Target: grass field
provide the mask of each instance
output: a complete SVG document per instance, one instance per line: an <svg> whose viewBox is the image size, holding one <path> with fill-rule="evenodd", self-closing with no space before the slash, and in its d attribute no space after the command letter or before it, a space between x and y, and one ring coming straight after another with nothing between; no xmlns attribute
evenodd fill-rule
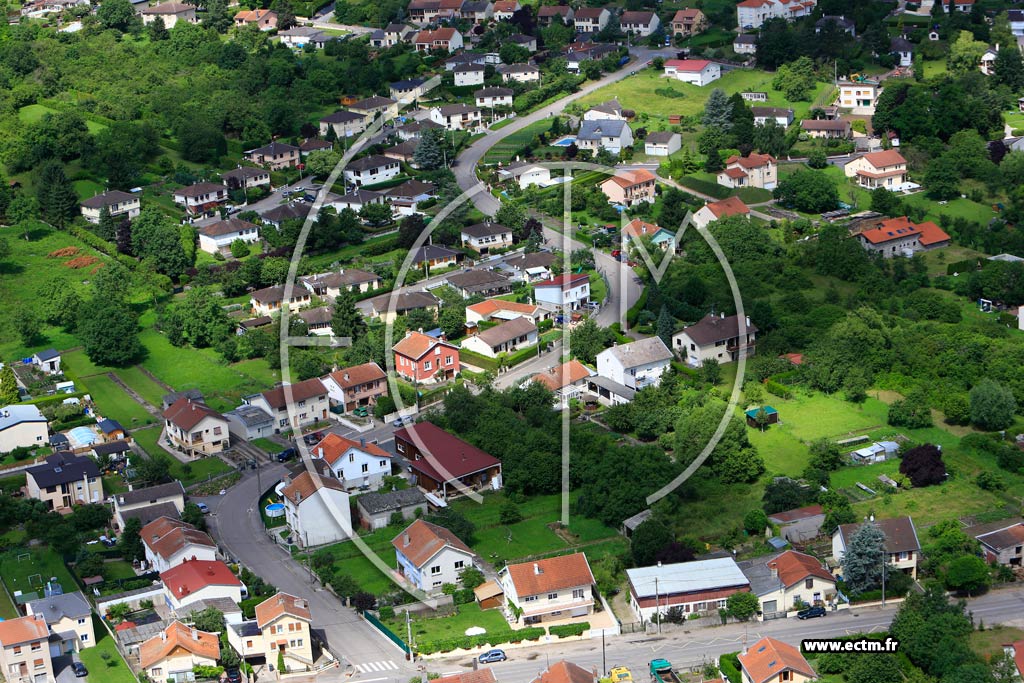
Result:
<svg viewBox="0 0 1024 683"><path fill-rule="evenodd" d="M89 671L89 675L92 680L102 680L106 683L137 683L137 680L117 649L114 640L98 617L93 616L94 629L96 640L95 646L83 649L78 655Z"/></svg>
<svg viewBox="0 0 1024 683"><path fill-rule="evenodd" d="M512 159L520 149L541 133L550 130L551 123L548 118L529 125L505 138L490 149L482 159L482 163L489 163L506 162Z"/></svg>
<svg viewBox="0 0 1024 683"><path fill-rule="evenodd" d="M58 111L40 104L33 104L24 106L20 109L18 115L21 122L26 124L35 123L41 120L47 114L55 114L59 113ZM95 134L105 129L106 125L85 119L85 123L90 133Z"/></svg>
<svg viewBox="0 0 1024 683"><path fill-rule="evenodd" d="M922 192L906 197L902 200L913 206L924 206L927 210L926 219L938 222L940 215L944 214L954 218L961 217L985 226L995 215L991 205L983 204L966 199L954 199L943 205L926 197Z"/></svg>
<svg viewBox="0 0 1024 683"><path fill-rule="evenodd" d="M458 612L452 615L427 619L419 616L412 617L411 626L414 643L464 636L466 630L472 627L482 627L489 633L502 633L511 629L499 609L481 610L478 604L471 603L458 606ZM384 623L394 632L405 639L407 631L404 615L396 617Z"/></svg>
<svg viewBox="0 0 1024 683"><path fill-rule="evenodd" d="M72 184L79 198L84 200L94 196L104 191L104 187L101 183L87 179L74 180Z"/></svg>
<svg viewBox="0 0 1024 683"><path fill-rule="evenodd" d="M42 591L42 587L51 577L55 577L66 593L78 590L78 585L57 553L45 547L34 549L27 553L24 549L14 549L0 556L0 576L11 593L20 590L24 592ZM30 557L18 559L26 554Z"/></svg>
<svg viewBox="0 0 1024 683"><path fill-rule="evenodd" d="M136 366L119 369L115 373L124 383L130 387L145 400L152 405L158 408L162 406L162 397L167 393L166 389L162 387L145 374L141 369Z"/></svg>
<svg viewBox="0 0 1024 683"><path fill-rule="evenodd" d="M109 417L118 421L128 428L154 422L155 418L111 379L105 375L95 375L84 379L85 387L96 404L99 411L104 417Z"/></svg>
<svg viewBox="0 0 1024 683"><path fill-rule="evenodd" d="M285 446L266 438L258 438L250 441L251 444L271 454L276 454L281 452L284 450Z"/></svg>
<svg viewBox="0 0 1024 683"><path fill-rule="evenodd" d="M796 120L805 119L814 99L829 86L819 82L807 102L789 102L781 92L774 90L771 86L773 75L762 71L743 69L729 71L711 85L702 87L669 79L653 69L644 69L637 74L600 89L578 101L585 108L618 97L623 107L646 113L653 119L666 119L671 115L690 116L701 112L712 89L721 87L728 95L744 91L762 91L768 93L768 101L765 106L793 108Z"/></svg>

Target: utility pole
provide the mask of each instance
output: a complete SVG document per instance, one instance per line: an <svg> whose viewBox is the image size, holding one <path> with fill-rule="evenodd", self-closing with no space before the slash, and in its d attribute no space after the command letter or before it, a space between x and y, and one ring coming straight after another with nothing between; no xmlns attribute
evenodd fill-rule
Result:
<svg viewBox="0 0 1024 683"><path fill-rule="evenodd" d="M605 632L602 628L602 673L607 674L608 670L606 664L605 636Z"/></svg>
<svg viewBox="0 0 1024 683"><path fill-rule="evenodd" d="M406 616L407 634L407 646L409 647L408 656L410 662L414 661L414 653L412 645L411 626L411 621L409 611L410 610L406 609L405 616Z"/></svg>
<svg viewBox="0 0 1024 683"><path fill-rule="evenodd" d="M660 597L658 589L658 578L656 575L655 580L655 591L656 595L655 616L657 620L658 632L661 635L661 627L660 604Z"/></svg>
<svg viewBox="0 0 1024 683"><path fill-rule="evenodd" d="M885 577L886 573L885 550L883 546L881 554L882 562L882 577L881 588L882 592L881 599L881 605L884 609L885 605Z"/></svg>

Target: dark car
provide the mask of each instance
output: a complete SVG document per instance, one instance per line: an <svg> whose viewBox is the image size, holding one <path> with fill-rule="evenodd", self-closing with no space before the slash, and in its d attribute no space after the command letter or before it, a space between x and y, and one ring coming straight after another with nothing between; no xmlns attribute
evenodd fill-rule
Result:
<svg viewBox="0 0 1024 683"><path fill-rule="evenodd" d="M324 432L313 432L303 437L303 440L306 446L312 447L321 441L324 437Z"/></svg>
<svg viewBox="0 0 1024 683"><path fill-rule="evenodd" d="M505 661L507 658L503 650L499 649L492 649L480 655L478 659L482 663L488 663Z"/></svg>
<svg viewBox="0 0 1024 683"><path fill-rule="evenodd" d="M826 616L827 610L823 607L819 606L815 606L798 612L797 618L802 620L812 618Z"/></svg>
<svg viewBox="0 0 1024 683"><path fill-rule="evenodd" d="M296 457L297 453L296 448L287 448L276 455L278 462L282 463L287 462L291 460Z"/></svg>
<svg viewBox="0 0 1024 683"><path fill-rule="evenodd" d="M237 668L230 668L225 671L226 679L229 683L241 683L242 677L240 670Z"/></svg>
<svg viewBox="0 0 1024 683"><path fill-rule="evenodd" d="M74 673L76 677L84 677L88 675L88 671L84 664L80 662L76 661L72 663L72 668Z"/></svg>

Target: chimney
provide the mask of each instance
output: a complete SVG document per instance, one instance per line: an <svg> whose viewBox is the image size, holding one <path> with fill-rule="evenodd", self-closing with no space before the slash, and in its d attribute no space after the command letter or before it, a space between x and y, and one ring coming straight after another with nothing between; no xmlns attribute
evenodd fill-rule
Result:
<svg viewBox="0 0 1024 683"><path fill-rule="evenodd" d="M366 444L366 440L365 437L360 437L360 446L364 448L365 448Z"/></svg>
<svg viewBox="0 0 1024 683"><path fill-rule="evenodd" d="M662 562L663 561L659 560L657 561L657 565L659 568L662 567Z"/></svg>
<svg viewBox="0 0 1024 683"><path fill-rule="evenodd" d="M349 381L350 377L349 373L347 372L345 373L344 373L343 377L345 382Z"/></svg>
<svg viewBox="0 0 1024 683"><path fill-rule="evenodd" d="M125 501L124 497L120 495L119 499L119 503L120 505L124 505Z"/></svg>
<svg viewBox="0 0 1024 683"><path fill-rule="evenodd" d="M751 325L751 321L749 316L746 316L745 319L745 324L748 329Z"/></svg>
<svg viewBox="0 0 1024 683"><path fill-rule="evenodd" d="M324 453L322 445L317 449L318 453L318 457L322 459L324 457Z"/></svg>
<svg viewBox="0 0 1024 683"><path fill-rule="evenodd" d="M404 535L403 542L403 547L408 547L411 543L411 538L408 532L407 531Z"/></svg>
<svg viewBox="0 0 1024 683"><path fill-rule="evenodd" d="M191 628L192 637L194 641L198 641L199 639L199 633L197 629L193 628L192 630Z"/></svg>
<svg viewBox="0 0 1024 683"><path fill-rule="evenodd" d="M720 319L724 319L725 317L724 311L720 313Z"/></svg>
<svg viewBox="0 0 1024 683"><path fill-rule="evenodd" d="M162 641L166 642L167 638L166 631L161 631L161 635L160 633L161 639Z"/></svg>
<svg viewBox="0 0 1024 683"><path fill-rule="evenodd" d="M869 516L869 521L873 523L875 520L873 513Z"/></svg>
<svg viewBox="0 0 1024 683"><path fill-rule="evenodd" d="M534 563L534 571L535 575L540 575L543 573L538 563Z"/></svg>
<svg viewBox="0 0 1024 683"><path fill-rule="evenodd" d="M771 572L772 578L778 578L778 568L776 562L772 562L768 564L768 566Z"/></svg>

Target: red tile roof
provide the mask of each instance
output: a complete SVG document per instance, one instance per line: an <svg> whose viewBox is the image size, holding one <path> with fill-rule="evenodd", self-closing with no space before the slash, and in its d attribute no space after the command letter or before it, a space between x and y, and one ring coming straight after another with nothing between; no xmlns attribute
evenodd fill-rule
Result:
<svg viewBox="0 0 1024 683"><path fill-rule="evenodd" d="M165 559L169 559L188 545L197 545L216 548L216 544L208 534L197 529L192 525L177 519L166 517L161 517L145 525L139 532L142 542L156 555Z"/></svg>
<svg viewBox="0 0 1024 683"><path fill-rule="evenodd" d="M282 496L298 505L303 501L309 499L321 488L328 488L339 491L345 491L344 486L336 479L331 476L319 476L315 477L308 471L304 471L291 479L287 486L282 491Z"/></svg>
<svg viewBox="0 0 1024 683"><path fill-rule="evenodd" d="M729 216L750 214L750 210L740 198L734 196L723 200L709 203L706 206L717 218L721 218Z"/></svg>
<svg viewBox="0 0 1024 683"><path fill-rule="evenodd" d="M950 236L930 220L919 224L913 224L906 216L889 219L882 222L879 227L861 232L859 236L873 244L879 244L917 234L920 242L924 247L950 241Z"/></svg>
<svg viewBox="0 0 1024 683"><path fill-rule="evenodd" d="M145 670L161 661L179 647L186 650L195 655L213 660L219 659L220 653L219 639L216 633L210 633L191 628L178 621L174 621L163 632L143 642L139 649L140 664Z"/></svg>
<svg viewBox="0 0 1024 683"><path fill-rule="evenodd" d="M653 235L663 228L655 224L645 222L639 219L633 219L623 228L623 232L628 236L633 238L640 237L644 235Z"/></svg>
<svg viewBox="0 0 1024 683"><path fill-rule="evenodd" d="M434 680L434 683L496 683L496 679L492 669L488 666L474 671L467 671L444 676Z"/></svg>
<svg viewBox="0 0 1024 683"><path fill-rule="evenodd" d="M193 560L188 560L162 573L160 577L167 590L177 598L193 594L209 586L243 586L239 580L223 562L219 561Z"/></svg>
<svg viewBox="0 0 1024 683"><path fill-rule="evenodd" d="M296 402L320 396L326 396L327 391L319 378L312 378L289 386L286 394L286 387L282 386L263 392L263 396L269 405L277 411L287 407L289 399Z"/></svg>
<svg viewBox="0 0 1024 683"><path fill-rule="evenodd" d="M1019 673L1024 678L1024 640L1020 640L1012 643L1010 645L1013 649L1014 662Z"/></svg>
<svg viewBox="0 0 1024 683"><path fill-rule="evenodd" d="M865 154L862 158L870 163L877 168L882 168L897 165L906 165L906 160L898 151L890 149L878 152Z"/></svg>
<svg viewBox="0 0 1024 683"><path fill-rule="evenodd" d="M375 361L341 369L330 373L330 377L342 388L349 388L377 380L381 380L386 378L386 374Z"/></svg>
<svg viewBox="0 0 1024 683"><path fill-rule="evenodd" d="M556 391L566 386L571 385L593 374L586 366L575 358L561 365L553 367L548 371L536 374L532 377L532 381L543 384L552 391Z"/></svg>
<svg viewBox="0 0 1024 683"><path fill-rule="evenodd" d="M656 180L656 176L649 171L642 169L631 171L618 171L615 175L608 179L614 182L623 188L627 188Z"/></svg>
<svg viewBox="0 0 1024 683"><path fill-rule="evenodd" d="M747 177L748 174L740 168L734 168L728 168L723 171L728 177L736 179L741 178Z"/></svg>
<svg viewBox="0 0 1024 683"><path fill-rule="evenodd" d="M727 166L731 165L735 163L744 168L749 169L759 168L767 165L770 163L777 164L777 160L770 154L761 154L751 153L748 157L736 156L731 156L726 161Z"/></svg>
<svg viewBox="0 0 1024 683"><path fill-rule="evenodd" d="M490 299L468 306L467 305L466 310L470 310L483 317L489 317L499 311L511 311L522 314L532 316L537 313L537 307L533 305L501 300Z"/></svg>
<svg viewBox="0 0 1024 683"><path fill-rule="evenodd" d="M416 567L421 568L433 557L445 547L451 547L472 555L472 550L451 531L443 527L418 519L393 539L392 544L395 549L411 561Z"/></svg>
<svg viewBox="0 0 1024 683"><path fill-rule="evenodd" d="M589 275L585 273L572 273L559 275L545 280L534 283L534 287L560 287L564 290L578 286L585 281L589 281Z"/></svg>
<svg viewBox="0 0 1024 683"><path fill-rule="evenodd" d="M277 594L258 604L255 608L256 621L261 629L281 616L286 614L305 621L311 621L311 615L308 603L304 598L300 598L283 592L278 592Z"/></svg>
<svg viewBox="0 0 1024 683"><path fill-rule="evenodd" d="M673 68L678 72L699 72L712 63L710 60L686 59L671 59L664 63L664 68Z"/></svg>
<svg viewBox="0 0 1024 683"><path fill-rule="evenodd" d="M46 640L49 636L49 631L44 615L35 615L6 620L0 623L0 644L6 647L36 640Z"/></svg>
<svg viewBox="0 0 1024 683"><path fill-rule="evenodd" d="M793 550L789 550L781 554L774 560L768 563L769 568L777 569L779 578L787 588L799 583L808 577L815 577L834 582L835 578L829 571L824 568L816 558Z"/></svg>
<svg viewBox="0 0 1024 683"><path fill-rule="evenodd" d="M369 443L362 444L334 433L329 433L311 450L316 455L324 458L327 463L333 465L343 454L352 449L378 457L390 458L392 455L375 444Z"/></svg>
<svg viewBox="0 0 1024 683"><path fill-rule="evenodd" d="M816 674L806 660L794 646L788 644L766 636L756 643L744 654L738 656L742 669L754 683L765 683L770 680L777 680L781 671L790 670L798 672L808 677L815 678Z"/></svg>
<svg viewBox="0 0 1024 683"><path fill-rule="evenodd" d="M491 455L447 432L429 422L421 422L416 424L396 430L394 434L396 440L401 439L413 445L421 452L422 456L409 464L412 468L439 482L448 481L500 465L500 461Z"/></svg>
<svg viewBox="0 0 1024 683"><path fill-rule="evenodd" d="M577 553L510 565L506 568L520 598L568 588L592 585L595 581L584 552Z"/></svg>
<svg viewBox="0 0 1024 683"><path fill-rule="evenodd" d="M589 671L576 664L563 660L551 665L536 678L531 683L594 683L598 678L593 671Z"/></svg>
<svg viewBox="0 0 1024 683"><path fill-rule="evenodd" d="M410 332L408 335L395 344L393 348L394 352L417 361L438 346L443 346L454 349L458 348L449 343L421 332Z"/></svg>
<svg viewBox="0 0 1024 683"><path fill-rule="evenodd" d="M207 417L222 420L226 420L221 414L198 401L192 401L185 397L181 397L164 411L162 416L167 420L184 431L189 431Z"/></svg>

